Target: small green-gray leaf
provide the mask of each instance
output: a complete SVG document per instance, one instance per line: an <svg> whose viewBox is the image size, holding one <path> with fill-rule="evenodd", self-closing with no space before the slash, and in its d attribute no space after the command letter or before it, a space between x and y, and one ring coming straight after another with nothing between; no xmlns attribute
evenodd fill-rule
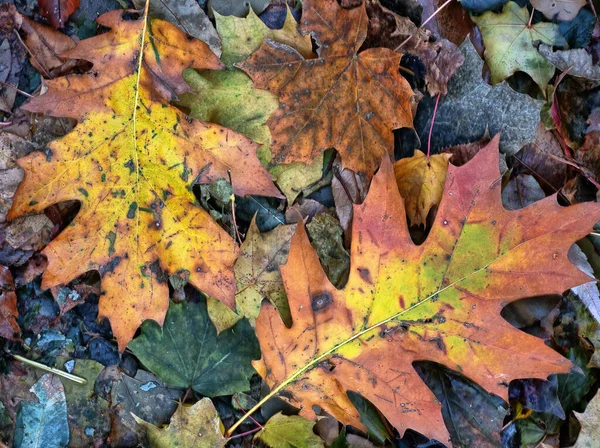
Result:
<svg viewBox="0 0 600 448"><path fill-rule="evenodd" d="M256 434L255 438L260 440L269 447L274 448L325 448L324 441L313 432L314 422L300 416L288 416L278 413L268 420L263 429Z"/></svg>
<svg viewBox="0 0 600 448"><path fill-rule="evenodd" d="M62 383L56 375L46 374L29 389L39 398L39 403L33 402L23 402L18 413L14 441L14 448L59 448L66 447L69 443L69 431L66 400Z"/></svg>
<svg viewBox="0 0 600 448"><path fill-rule="evenodd" d="M129 348L149 370L161 378L168 385L184 388L192 387L195 391L209 397L227 395L240 391L249 390L249 379L255 372L250 362L260 358L260 349L255 333L246 319L242 319L231 328L222 332L218 335L215 327L209 318L205 301L198 303L185 302L177 305L171 302L162 328L154 321L145 321L141 328L141 335L129 343Z"/></svg>

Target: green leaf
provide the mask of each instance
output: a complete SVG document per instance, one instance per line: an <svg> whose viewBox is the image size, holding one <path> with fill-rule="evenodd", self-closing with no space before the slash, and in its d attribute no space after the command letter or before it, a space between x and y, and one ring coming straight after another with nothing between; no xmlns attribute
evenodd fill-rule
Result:
<svg viewBox="0 0 600 448"><path fill-rule="evenodd" d="M254 12L250 11L247 17L241 18L230 15L215 14L215 18L217 30L222 40L222 61L229 66L237 62L243 61L259 48L265 39L267 39L288 45L294 48L307 59L315 56L312 50L312 43L309 35L303 36L298 32L298 25L288 8L286 19L282 28L278 30L274 30L267 27Z"/></svg>
<svg viewBox="0 0 600 448"><path fill-rule="evenodd" d="M127 346L148 369L159 377L168 385L184 388L190 387L200 394L211 397L231 394L238 391L250 390L249 379L255 372L251 365L251 361L260 358L260 349L254 332L247 320L243 319L236 323L233 327L218 334L215 327L208 317L206 302L196 303L185 302L178 304L171 302L162 328L154 321L145 321L141 328L141 334Z"/></svg>
<svg viewBox="0 0 600 448"><path fill-rule="evenodd" d="M18 411L14 440L14 448L59 448L66 447L69 443L69 431L66 400L63 385L57 376L50 374L46 374L29 389L38 397L40 403L24 401Z"/></svg>
<svg viewBox="0 0 600 448"><path fill-rule="evenodd" d="M255 89L251 79L241 71L236 69L228 71L196 71L192 69L188 69L183 72L184 78L194 92L180 95L179 104L190 109L190 116L205 121L218 124L244 134L255 142L263 145L258 154L264 165L270 160L269 146L271 138L269 129L265 124L270 115L278 106L278 98L268 91Z"/></svg>
<svg viewBox="0 0 600 448"><path fill-rule="evenodd" d="M192 406L180 405L171 419L169 426L165 429L161 429L139 418L134 416L138 424L145 428L148 439L152 448L220 448L224 446L226 441L221 431L222 425L214 405L209 398L204 398Z"/></svg>
<svg viewBox="0 0 600 448"><path fill-rule="evenodd" d="M566 40L559 34L558 25L546 22L540 22L529 26L530 13L526 7L520 8L517 3L510 1L504 7L501 14L487 12L480 16L471 16L481 31L485 47L484 56L492 74L492 84L497 84L518 71L523 71L529 75L544 92L556 69L539 54L532 42L539 41L545 44L559 46L566 46Z"/></svg>
<svg viewBox="0 0 600 448"><path fill-rule="evenodd" d="M306 419L300 416L288 416L278 413L269 419L262 430L255 435L255 439L258 439L271 448L325 448L323 440L313 433L314 422Z"/></svg>
<svg viewBox="0 0 600 448"><path fill-rule="evenodd" d="M391 440L392 436L383 418L373 404L358 393L351 391L347 392L348 397L359 413L361 422L366 426L370 437L380 444L384 444L387 439Z"/></svg>

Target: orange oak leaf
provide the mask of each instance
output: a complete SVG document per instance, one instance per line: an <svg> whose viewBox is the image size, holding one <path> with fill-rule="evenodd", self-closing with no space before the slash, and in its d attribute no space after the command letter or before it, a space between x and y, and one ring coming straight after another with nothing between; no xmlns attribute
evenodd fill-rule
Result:
<svg viewBox="0 0 600 448"><path fill-rule="evenodd" d="M286 328L274 306L264 303L256 325L263 358L254 365L275 394L279 391L306 416L313 416L312 406L317 404L343 423L363 427L345 392L358 391L380 410L402 435L408 427L447 444L449 434L443 423L441 405L411 365L417 361L434 361L461 372L491 393L507 398L509 381L518 378L546 378L549 374L569 372L571 363L535 337L512 327L500 314L505 305L525 297L562 293L567 289L590 280L568 260L568 247L588 233L600 218L600 205L591 203L561 208L553 195L516 212L503 209L500 196L501 178L498 167L498 136L463 167L449 166L441 204L428 239L421 245L414 245L408 232L404 204L397 187L390 161L384 160L364 203L354 206L351 265L348 284L339 291L327 279L301 225L294 237L287 263L281 269L293 320L292 328Z"/></svg>
<svg viewBox="0 0 600 448"><path fill-rule="evenodd" d="M301 33L311 33L319 45L318 58L306 59L291 47L267 40L249 59L236 65L252 77L256 87L266 89L279 96L280 105L267 122L272 134L271 147L275 161L279 163L303 162L308 164L322 151L333 147L340 153L344 168L348 168L370 179L385 155L393 155L394 144L393 129L413 126L413 93L408 83L398 72L401 55L384 48L373 48L358 52L366 37L368 20L364 4L351 10L342 9L336 0L305 0L303 4Z"/></svg>
<svg viewBox="0 0 600 448"><path fill-rule="evenodd" d="M25 106L30 111L77 119L79 123L70 134L50 144L47 154L35 153L18 161L25 171L25 177L17 192L9 218L35 211L64 200L79 200L82 208L75 219L44 251L50 261L42 285L47 288L68 282L86 271L98 270L102 278L99 316L109 318L120 349L124 349L143 319L152 319L162 324L168 305L167 276L177 273L198 288L233 308L235 288L232 266L237 253L235 242L200 206L192 191L192 183L231 177L236 195L256 194L281 196L256 156L257 145L244 136L222 127L190 118L168 103L189 89L181 74L184 68L219 69L224 67L206 44L188 36L167 22L146 19L147 10L141 18L133 11L113 11L99 17L98 23L111 29L106 33L82 41L63 56L90 61L94 65L90 73L63 77L48 82L49 90Z"/></svg>

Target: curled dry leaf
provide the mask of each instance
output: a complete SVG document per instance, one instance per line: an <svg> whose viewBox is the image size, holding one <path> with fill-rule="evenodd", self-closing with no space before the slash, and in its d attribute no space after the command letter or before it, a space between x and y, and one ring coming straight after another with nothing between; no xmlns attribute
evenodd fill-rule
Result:
<svg viewBox="0 0 600 448"><path fill-rule="evenodd" d="M17 322L18 313L17 304L17 297L15 291L15 287L11 273L7 266L0 265L0 337L12 340L17 340L20 334L20 328Z"/></svg>
<svg viewBox="0 0 600 448"><path fill-rule="evenodd" d="M38 3L41 13L55 29L62 28L65 26L68 19L80 6L80 0L38 0Z"/></svg>
<svg viewBox="0 0 600 448"><path fill-rule="evenodd" d="M301 415L314 418L312 406L316 404L343 423L364 428L345 391L357 391L375 405L402 435L407 427L447 443L448 431L444 428L440 404L412 367L413 361L429 360L459 371L486 390L507 400L509 382L516 378L545 378L551 373L569 372L571 363L535 337L514 328L500 316L502 309L509 303L531 296L560 293L590 279L570 263L567 255L570 245L588 233L600 216L600 205L590 203L561 208L554 195L518 211L505 211L500 201L500 175L498 169L498 136L470 162L462 167L449 166L442 202L426 242L415 246L406 227L404 203L398 191L390 162L384 160L364 203L355 207L350 276L344 289L338 290L329 283L301 225L294 236L287 264L281 268L293 320L292 328L285 327L275 307L264 303L256 325L263 358L254 364L274 394L285 390L284 397L301 409Z"/></svg>
<svg viewBox="0 0 600 448"><path fill-rule="evenodd" d="M25 43L30 51L30 61L32 65L44 78L51 79L66 73L79 63L77 60L69 59L61 56L66 52L76 46L76 43L69 37L49 27L33 21L26 17L23 17L23 22L21 26L21 30L25 35Z"/></svg>
<svg viewBox="0 0 600 448"><path fill-rule="evenodd" d="M292 47L266 40L254 55L237 65L250 75L257 87L269 90L279 96L280 106L267 122L272 134L272 152L276 163L302 162L308 164L320 153L332 147L337 149L341 156L343 164L369 180L383 157L393 155L393 129L412 126L413 93L407 81L397 73L401 55L384 48L373 48L358 52L367 35L368 20L364 4L351 10L342 9L336 0L308 0L303 3L301 33L311 33L319 45L318 58L306 59Z"/></svg>
<svg viewBox="0 0 600 448"><path fill-rule="evenodd" d="M537 10L543 13L546 18L551 19L555 19L561 21L571 21L576 17L582 7L586 5L587 1L585 0L531 0L531 5Z"/></svg>
<svg viewBox="0 0 600 448"><path fill-rule="evenodd" d="M103 293L99 306L99 316L109 318L120 349L124 349L143 319L152 319L162 324L168 305L167 276L180 272L199 289L233 307L235 286L231 268L236 255L235 243L197 203L190 187L193 182L209 182L231 176L236 194L281 195L256 157L257 146L245 137L222 127L192 119L169 105L169 101L189 89L181 74L185 67L216 69L224 67L204 42L190 38L168 22L131 17L131 12L117 10L105 14L98 19L98 24L111 28L108 32L81 42L64 57L84 59L94 64L93 72L50 80L48 93L32 100L25 107L30 111L77 119L80 123L70 134L50 144L48 155L36 153L18 161L27 173L17 192L10 214L12 218L67 200L80 200L81 209L74 221L44 252L50 262L41 284L46 288L66 283L86 271L98 270L102 278Z"/></svg>
<svg viewBox="0 0 600 448"><path fill-rule="evenodd" d="M409 18L399 16L381 5L378 0L365 0L367 5L367 11L369 18L369 24L367 37L364 48L383 47L416 55L426 66L425 80L426 88L430 95L447 94L447 83L463 62L464 57L456 45L444 39L436 40L429 30L417 27Z"/></svg>
<svg viewBox="0 0 600 448"><path fill-rule="evenodd" d="M492 84L498 84L517 71L522 71L528 74L544 93L555 71L554 67L542 56L538 52L533 43L540 42L547 45L566 46L566 42L559 32L557 24L546 22L539 22L533 25L529 25L530 13L526 7L522 7L510 0L503 8L501 14L486 12L480 16L471 17L481 31L485 47L484 57L490 69L492 77Z"/></svg>
<svg viewBox="0 0 600 448"><path fill-rule="evenodd" d="M394 165L394 172L400 194L404 200L409 224L415 226L426 225L428 214L432 208L437 208L442 198L450 154L445 153L428 156L416 149L414 156L397 161Z"/></svg>
<svg viewBox="0 0 600 448"><path fill-rule="evenodd" d="M580 49L560 50L554 51L551 45L539 44L538 49L539 53L549 62L558 69L563 72L568 70L568 74L572 76L584 78L595 81L600 81L600 66L594 64L591 54L584 49Z"/></svg>

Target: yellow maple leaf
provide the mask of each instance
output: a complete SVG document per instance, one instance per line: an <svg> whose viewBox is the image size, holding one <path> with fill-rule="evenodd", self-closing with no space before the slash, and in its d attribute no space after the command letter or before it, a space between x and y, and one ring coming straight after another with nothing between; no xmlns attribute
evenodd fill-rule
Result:
<svg viewBox="0 0 600 448"><path fill-rule="evenodd" d="M86 271L99 270L103 292L99 306L99 317L108 317L122 351L144 319L152 319L162 324L168 305L167 275L179 273L204 292L233 307L235 287L232 265L237 253L235 242L201 209L192 192L192 184L231 177L236 194L280 195L256 156L257 145L245 137L223 127L192 119L168 104L189 89L181 74L185 68L220 69L224 67L206 44L188 36L167 22L147 19L147 9L141 17L130 11L113 11L100 16L97 23L111 29L105 33L83 41L63 56L91 61L94 69L84 75L72 75L49 81L49 91L25 106L29 111L77 119L80 123L71 133L50 145L47 154L35 153L18 162L25 170L25 178L16 195L10 218L42 209L60 201L77 200L83 205L74 222L44 250L50 262L41 284L45 288L68 282Z"/></svg>

